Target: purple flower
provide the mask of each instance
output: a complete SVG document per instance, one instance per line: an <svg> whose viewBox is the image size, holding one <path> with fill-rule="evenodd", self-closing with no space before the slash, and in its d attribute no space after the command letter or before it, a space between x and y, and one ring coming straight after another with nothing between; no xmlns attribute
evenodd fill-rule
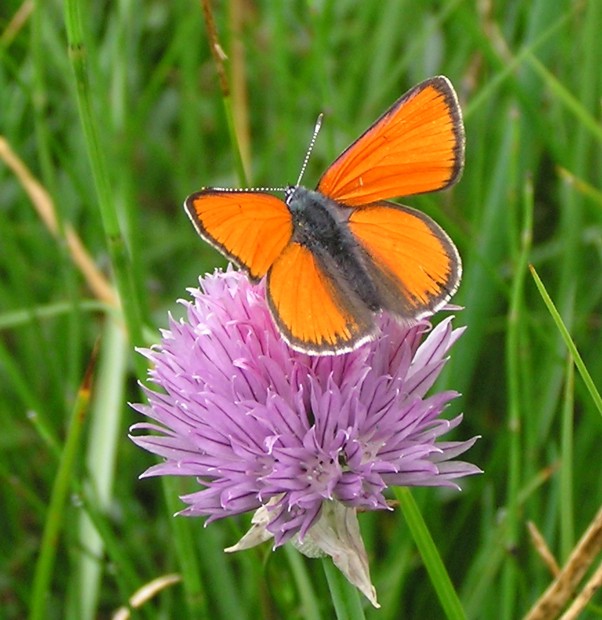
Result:
<svg viewBox="0 0 602 620"><path fill-rule="evenodd" d="M476 466L454 459L473 445L476 438L466 441L439 441L440 437L461 423L461 415L447 421L438 416L457 393L448 391L426 396L446 361L448 352L464 329L452 329L450 316L432 330L425 320L409 328L385 317L380 319L380 336L351 353L318 357L292 351L280 337L268 312L263 284L251 285L243 274L230 270L202 278L200 289L190 289L193 300L185 303L188 318L170 322L159 346L141 351L153 364L149 377L162 391L145 388L149 403L133 407L157 423L143 422L131 426L135 443L165 460L149 468L142 476L171 475L196 477L200 489L181 498L188 506L180 514L209 516L207 521L256 510L251 531L230 551L246 548L272 537L276 547L291 539L306 555L329 554L346 575L376 605L376 596L369 578L367 562L356 519L357 510L389 510L386 493L389 486L456 486L453 479L481 472Z"/></svg>

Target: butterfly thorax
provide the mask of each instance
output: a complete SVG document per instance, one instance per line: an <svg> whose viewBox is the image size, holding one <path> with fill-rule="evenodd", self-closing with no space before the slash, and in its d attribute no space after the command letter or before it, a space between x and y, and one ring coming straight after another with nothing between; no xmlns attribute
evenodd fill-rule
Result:
<svg viewBox="0 0 602 620"><path fill-rule="evenodd" d="M373 283L367 273L360 249L348 229L347 221L352 208L341 205L320 193L301 186L291 186L286 191L285 200L293 219L293 234L292 241L308 248L320 264L321 268L335 277L342 275L348 288L373 310L383 307Z"/></svg>
<svg viewBox="0 0 602 620"><path fill-rule="evenodd" d="M349 235L346 229L345 222L346 218L342 207L317 191L313 191L301 186L288 188L286 195L286 203L293 217L294 240L313 249L316 245L333 250L339 249L346 245L350 242Z"/></svg>

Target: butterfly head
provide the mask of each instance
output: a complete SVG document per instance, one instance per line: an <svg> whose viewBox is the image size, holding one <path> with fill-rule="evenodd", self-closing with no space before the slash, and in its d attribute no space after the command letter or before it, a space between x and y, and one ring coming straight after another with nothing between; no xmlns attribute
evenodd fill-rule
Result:
<svg viewBox="0 0 602 620"><path fill-rule="evenodd" d="M284 193L284 199L285 203L289 206L294 199L295 194L299 188L301 186L297 185L290 185L285 188Z"/></svg>

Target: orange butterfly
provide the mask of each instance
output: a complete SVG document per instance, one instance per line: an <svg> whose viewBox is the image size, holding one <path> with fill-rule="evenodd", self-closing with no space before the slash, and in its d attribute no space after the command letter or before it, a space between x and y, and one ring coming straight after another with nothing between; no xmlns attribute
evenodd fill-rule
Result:
<svg viewBox="0 0 602 620"><path fill-rule="evenodd" d="M257 281L267 275L267 301L275 322L284 339L296 350L318 355L347 352L374 338L378 330L375 315L384 310L408 324L435 312L447 302L458 287L461 276L461 263L458 251L444 230L426 215L414 209L386 201L385 199L445 189L458 180L464 163L464 133L461 112L454 89L448 79L440 75L424 81L407 92L337 158L320 179L315 191L298 185L286 187L284 201L264 191L206 188L186 198L185 208L198 233Z"/></svg>

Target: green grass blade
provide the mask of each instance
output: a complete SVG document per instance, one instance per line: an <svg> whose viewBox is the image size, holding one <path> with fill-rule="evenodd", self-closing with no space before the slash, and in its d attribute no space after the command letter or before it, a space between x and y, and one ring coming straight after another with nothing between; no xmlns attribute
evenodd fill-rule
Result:
<svg viewBox="0 0 602 620"><path fill-rule="evenodd" d="M60 532L64 525L66 504L73 482L77 458L81 448L81 435L89 408L91 384L94 366L94 357L89 366L77 396L72 413L66 440L57 472L55 478L50 499L43 536L33 578L31 605L29 616L30 620L43 620L48 617L48 591L54 575L54 568Z"/></svg>
<svg viewBox="0 0 602 620"><path fill-rule="evenodd" d="M395 488L395 495L398 500L406 522L416 545L445 615L448 620L465 620L466 616L458 596L440 556L436 545L433 540L409 488Z"/></svg>
<svg viewBox="0 0 602 620"><path fill-rule="evenodd" d="M100 136L100 127L94 107L90 83L88 58L89 48L85 40L82 13L85 5L83 0L65 0L65 20L68 38L69 54L74 76L80 120L82 125L91 169L95 184L98 205L102 218L107 245L111 256L112 265L126 322L132 343L136 345L142 345L142 316L138 290L133 281L128 248L120 224L117 208L118 201L112 190L112 185L107 164L106 153L103 148ZM142 356L136 356L135 361L139 377L144 377L146 367Z"/></svg>
<svg viewBox="0 0 602 620"><path fill-rule="evenodd" d="M576 367L599 414L602 415L602 398L573 340L561 317L537 272L533 266L530 266L530 271L539 292L566 346L574 360Z"/></svg>
<svg viewBox="0 0 602 620"><path fill-rule="evenodd" d="M116 465L116 454L121 428L120 422L123 409L120 405L124 399L124 388L128 358L130 353L127 341L124 337L122 326L112 321L107 321L103 337L94 396L91 408L90 438L87 443L86 466L88 474L85 485L96 509L103 512L109 510L113 499L113 490ZM76 566L76 574L80 584L78 607L82 620L98 617L98 596L102 575L102 560L104 553L104 542L86 513L83 513L79 525L79 535L83 551L79 556Z"/></svg>

